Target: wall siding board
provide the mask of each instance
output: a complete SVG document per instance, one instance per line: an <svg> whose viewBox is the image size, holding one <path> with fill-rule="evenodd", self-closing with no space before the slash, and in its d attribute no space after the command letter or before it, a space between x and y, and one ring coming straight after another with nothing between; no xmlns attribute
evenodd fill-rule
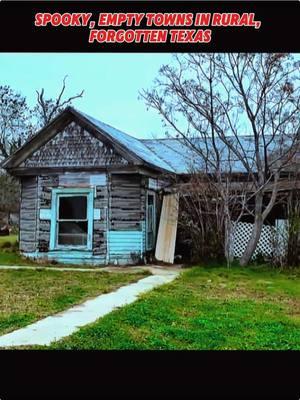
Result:
<svg viewBox="0 0 300 400"><path fill-rule="evenodd" d="M44 253L49 251L50 237L50 231L51 225L49 220L45 220L40 217L44 213L39 210L50 210L47 212L50 212L52 204L52 189L58 187L59 183L59 175L45 175L38 177L38 208L39 206L38 215L39 217L37 223L38 237L38 250Z"/></svg>
<svg viewBox="0 0 300 400"><path fill-rule="evenodd" d="M145 203L145 178L140 175L133 175L110 174L110 197L109 220L108 242L109 256L109 263L125 264L138 262L143 255L145 247L144 233Z"/></svg>
<svg viewBox="0 0 300 400"><path fill-rule="evenodd" d="M94 219L93 228L93 253L94 255L106 257L107 251L107 216L106 212L108 205L108 194L107 185L103 186L97 185L95 192L96 196L94 199L94 209L100 209L100 219ZM100 182L100 180L91 180L93 181ZM105 183L107 183L106 175L105 177Z"/></svg>
<svg viewBox="0 0 300 400"><path fill-rule="evenodd" d="M42 259L45 260L50 260L48 261L54 260L60 263L66 264L87 265L100 266L105 264L105 257L101 256L96 256L90 251L72 251L74 252L66 251L50 251L46 253L38 252L28 252L23 254L26 256L32 258Z"/></svg>
<svg viewBox="0 0 300 400"><path fill-rule="evenodd" d="M141 222L143 218L142 201L142 179L140 175L130 174L132 175L111 174L110 179L110 207L109 211L110 229L115 231L122 230L130 230L137 231L142 229Z"/></svg>
<svg viewBox="0 0 300 400"><path fill-rule="evenodd" d="M143 231L108 231L109 253L109 262L112 263L124 264L136 262L142 256L143 252Z"/></svg>
<svg viewBox="0 0 300 400"><path fill-rule="evenodd" d="M20 217L20 250L23 252L31 252L36 251L37 243L37 214L38 210L37 203L37 177L29 177L27 178L21 178L21 194ZM23 202L24 198L27 201Z"/></svg>

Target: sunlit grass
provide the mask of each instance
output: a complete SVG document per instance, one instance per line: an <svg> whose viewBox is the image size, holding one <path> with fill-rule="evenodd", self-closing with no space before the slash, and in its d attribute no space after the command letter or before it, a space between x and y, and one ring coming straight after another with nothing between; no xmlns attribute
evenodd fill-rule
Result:
<svg viewBox="0 0 300 400"><path fill-rule="evenodd" d="M0 334L3 334L26 325L41 318L66 309L87 299L105 293L112 291L121 286L128 284L144 277L148 273L132 273L128 274L124 273L57 271L41 270L0 270Z"/></svg>
<svg viewBox="0 0 300 400"><path fill-rule="evenodd" d="M156 289L142 297L139 301L109 314L65 339L53 344L51 348L61 349L224 349L300 349L300 295L299 272L280 272L266 267L246 268L235 267L231 269L220 267L196 267L186 271L172 283Z"/></svg>

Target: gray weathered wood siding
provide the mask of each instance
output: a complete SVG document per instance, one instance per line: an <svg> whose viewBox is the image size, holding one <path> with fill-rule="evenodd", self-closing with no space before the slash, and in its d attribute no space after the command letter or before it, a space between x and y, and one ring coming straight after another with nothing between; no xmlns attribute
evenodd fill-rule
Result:
<svg viewBox="0 0 300 400"><path fill-rule="evenodd" d="M22 163L20 167L65 167L96 166L127 165L128 161L114 151L112 147L103 143L82 127L72 121L66 128L35 152Z"/></svg>
<svg viewBox="0 0 300 400"><path fill-rule="evenodd" d="M93 233L93 255L101 255L106 257L107 253L107 224L108 202L108 192L107 185L103 186L96 186L96 196L94 200L94 209L100 209L100 220L94 220Z"/></svg>
<svg viewBox="0 0 300 400"><path fill-rule="evenodd" d="M52 189L59 186L59 175L51 175L49 176L38 176L38 212L37 216L38 220L37 228L38 232L38 250L41 252L49 252L50 234L50 220L43 220L39 218L40 213L40 209L51 209L52 203Z"/></svg>
<svg viewBox="0 0 300 400"><path fill-rule="evenodd" d="M101 212L95 212L93 224L93 239L92 254L103 259L103 263L116 259L128 262L130 254L145 249L146 194L148 189L148 178L138 174L101 173L93 172L66 172L58 174L43 175L33 178L22 178L22 197L20 233L21 237L21 251L29 253L34 252L49 253L51 223L49 218L44 220L45 215L50 215L52 204L52 189L62 187L78 188L93 187L95 191L93 209ZM49 210L49 214L40 211ZM133 236L139 232L141 236ZM127 232L131 231L132 235Z"/></svg>
<svg viewBox="0 0 300 400"><path fill-rule="evenodd" d="M38 188L37 181L37 177L26 177L21 180L21 194L20 217L20 250L24 252L34 252L37 247L37 231L38 193L37 195Z"/></svg>
<svg viewBox="0 0 300 400"><path fill-rule="evenodd" d="M132 175L118 174L110 174L109 197L110 202L109 215L110 230L142 230L142 222L145 218L145 192L143 180L141 175L130 174Z"/></svg>
<svg viewBox="0 0 300 400"><path fill-rule="evenodd" d="M70 261L75 259L94 261L98 263L115 262L134 262L134 257L141 257L145 249L146 192L149 186L149 178L137 172L133 173L129 172L133 166L130 155L127 161L123 152L116 150L103 139L103 143L90 132L75 122L71 122L67 127L63 127L56 135L27 158L20 166L24 169L28 168L28 173L38 175L33 178L22 178L22 200L20 218L20 238L21 250L26 253L34 253L38 256L50 258ZM54 188L94 188L92 250L83 249L74 251L55 248L54 239L51 235L51 217L54 224L53 192ZM54 244L50 249L50 242Z"/></svg>

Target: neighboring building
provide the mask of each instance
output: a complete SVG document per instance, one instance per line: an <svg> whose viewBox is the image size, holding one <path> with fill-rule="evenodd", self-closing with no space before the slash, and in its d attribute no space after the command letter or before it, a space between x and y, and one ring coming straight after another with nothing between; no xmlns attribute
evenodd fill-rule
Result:
<svg viewBox="0 0 300 400"><path fill-rule="evenodd" d="M70 263L102 265L107 264L133 264L155 249L157 227L161 201L158 191L167 184L171 176L181 178L189 173L191 166L197 166L197 156L178 139L159 139L139 140L72 108L68 107L48 125L29 140L17 151L3 163L4 169L21 180L20 233L20 250L26 256L37 258L53 259L61 262Z"/></svg>

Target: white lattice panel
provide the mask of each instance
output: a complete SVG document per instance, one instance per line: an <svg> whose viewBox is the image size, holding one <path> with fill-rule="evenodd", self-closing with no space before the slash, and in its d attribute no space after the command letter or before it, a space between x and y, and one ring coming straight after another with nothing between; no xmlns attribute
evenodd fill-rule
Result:
<svg viewBox="0 0 300 400"><path fill-rule="evenodd" d="M276 222L276 227L275 248L275 255L278 256L283 256L286 254L288 243L288 237L289 239L288 230L288 221L283 219L277 219Z"/></svg>
<svg viewBox="0 0 300 400"><path fill-rule="evenodd" d="M234 231L233 240L233 251L234 257L241 257L244 252L250 237L252 231L253 225L252 223L239 222L236 227L233 227L233 233ZM253 259L257 254L261 254L265 256L269 256L272 254L274 246L274 235L275 231L274 227L270 226L264 225L262 231L261 236L256 249L253 255Z"/></svg>

